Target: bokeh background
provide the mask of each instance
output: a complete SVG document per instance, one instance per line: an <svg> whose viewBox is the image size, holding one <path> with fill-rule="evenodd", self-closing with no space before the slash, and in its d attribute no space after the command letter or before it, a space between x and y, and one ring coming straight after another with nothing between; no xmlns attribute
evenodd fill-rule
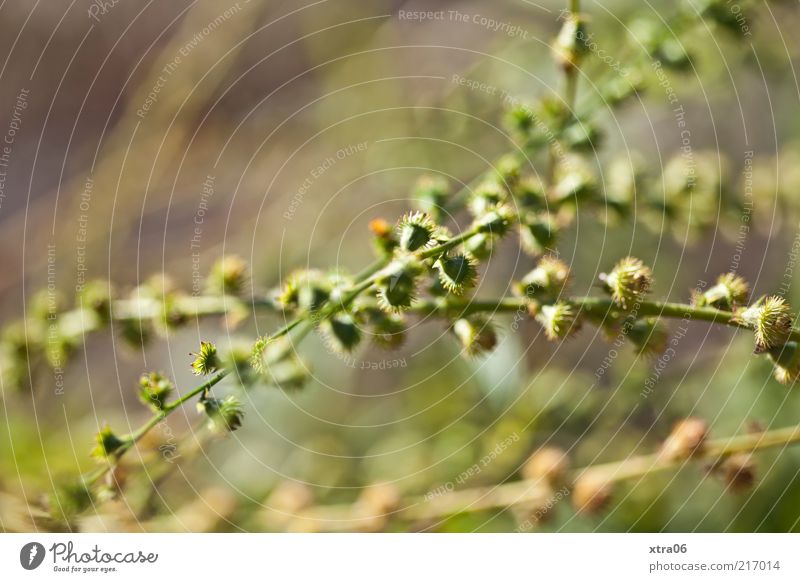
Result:
<svg viewBox="0 0 800 582"><path fill-rule="evenodd" d="M465 184L514 145L501 120L507 97L530 100L561 90L561 73L553 64L548 45L557 33L562 2L517 0L440 2L323 0L317 2L204 0L89 2L7 0L0 8L0 135L14 128L0 198L0 317L5 325L27 316L34 292L52 285L70 301L81 278L106 278L125 291L164 271L188 293L219 256L236 253L250 261L254 293L266 293L297 267L338 267L356 271L373 260L367 223L378 216L393 220L409 207L409 189L420 174L434 173ZM655 450L676 419L691 415L706 418L717 437L797 423L799 394L773 381L769 363L753 358L750 335L693 323L665 366L621 348L608 366L609 344L592 329L561 345L549 344L533 322L512 330L505 319L498 349L487 357L465 361L443 323L421 322L397 353L364 348L349 362L330 353L316 336L302 344L314 377L300 393L263 388L248 392L244 427L226 439L207 439L192 406L175 414L144 448L176 441L182 458L163 475L156 460L122 498L99 504L70 526L89 531L260 531L316 528L287 518L299 503L349 504L371 483L389 482L403 495L423 496L450 485L465 489L515 480L525 459L542 444L566 448L577 467ZM602 167L616 157L639 157L657 176L686 143L674 109L682 107L691 147L720 177L725 201L710 224L645 227L637 220L610 223L595 212L582 213L559 243L559 254L573 267L576 294L593 293L597 274L631 252L654 266L657 296L686 301L692 288L731 268L750 279L756 294L781 291L790 301L800 299L793 283L793 244L798 233L798 81L797 2L753 2L747 17L752 36L731 35L710 22L683 40L695 59L687 71L668 73L677 106L652 70L644 93L603 117L604 147L590 154ZM65 368L62 391L52 371L32 370L27 390L3 381L0 441L0 527L13 532L42 528L42 499L64 478L91 468L91 438L104 421L125 431L148 418L133 389L142 370L163 370L181 386L192 385L188 354L202 339L247 341L281 324L279 317L258 313L234 328L221 320L194 321L139 350L124 344L113 329L93 335ZM800 451L787 448L758 454L755 488L734 495L697 465L623 484L608 511L596 516L577 515L567 500L558 503L535 531L800 531ZM626 63L627 23L633 18L667 19L676 2L584 1L598 43ZM477 295L496 296L535 263L508 240L488 264ZM417 527L435 531L516 531L520 512L501 510L453 516ZM579 99L592 100L594 79L609 66L591 58L582 72ZM510 443L478 474L454 482L500 443ZM400 15L414 10L444 10L444 18L415 20ZM474 15L509 25L496 31ZM653 393L641 396L646 380L655 378ZM747 187L748 151L754 160Z"/></svg>

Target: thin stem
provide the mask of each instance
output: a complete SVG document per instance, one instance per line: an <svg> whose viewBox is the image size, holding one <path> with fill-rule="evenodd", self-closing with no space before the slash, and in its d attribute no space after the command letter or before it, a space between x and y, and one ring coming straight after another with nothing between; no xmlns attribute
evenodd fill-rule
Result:
<svg viewBox="0 0 800 582"><path fill-rule="evenodd" d="M421 496L407 499L402 508L388 515L376 515L361 503L312 507L299 513L295 518L301 526L305 521L317 530L334 531L349 531L375 527L382 528L388 519L411 522L429 522L452 515L520 506L525 507L535 507L548 503L554 495L552 488L540 480L521 480L490 487L479 487L450 492L434 496ZM588 472L601 477L609 484L645 477L666 471L679 469L690 462L715 464L734 454L788 446L800 443L800 426L792 426L781 429L712 440L706 443L705 447L688 459L673 459L657 453L627 458L621 461L587 467L573 471L570 480Z"/></svg>

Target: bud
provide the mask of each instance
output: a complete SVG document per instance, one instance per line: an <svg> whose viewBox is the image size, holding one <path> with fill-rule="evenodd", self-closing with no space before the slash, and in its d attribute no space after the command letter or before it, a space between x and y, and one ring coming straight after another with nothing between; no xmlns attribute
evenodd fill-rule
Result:
<svg viewBox="0 0 800 582"><path fill-rule="evenodd" d="M520 296L541 301L555 301L570 283L570 274L568 266L560 260L550 256L541 259L536 267L531 271L519 282L515 286L515 292Z"/></svg>
<svg viewBox="0 0 800 582"><path fill-rule="evenodd" d="M387 257L391 255L399 244L393 232L391 225L384 218L375 218L369 222L369 228L374 236L374 244L379 256L383 257Z"/></svg>
<svg viewBox="0 0 800 582"><path fill-rule="evenodd" d="M746 305L749 294L749 286L746 280L735 274L731 273L727 273L719 276L715 285L703 293L696 296L695 303L698 307L710 306L722 310L731 311L735 308L742 305Z"/></svg>
<svg viewBox="0 0 800 582"><path fill-rule="evenodd" d="M413 196L419 209L431 217L437 223L441 221L445 215L445 208L446 201L450 194L450 187L447 180L441 176L429 176L422 176L417 182L413 190Z"/></svg>
<svg viewBox="0 0 800 582"><path fill-rule="evenodd" d="M569 459L565 451L557 447L548 446L540 449L531 456L522 467L522 475L524 479L531 480L541 480L551 485L556 485L562 481L570 467Z"/></svg>
<svg viewBox="0 0 800 582"><path fill-rule="evenodd" d="M557 228L555 220L550 213L544 212L536 214L532 213L527 214L520 222L519 228L520 238L520 243L523 250L530 255L536 257L541 255L555 247L557 238Z"/></svg>
<svg viewBox="0 0 800 582"><path fill-rule="evenodd" d="M468 206L473 216L480 217L484 215L488 212L505 203L508 199L508 192L502 183L495 180L486 180L475 187L472 191L469 199Z"/></svg>
<svg viewBox="0 0 800 582"><path fill-rule="evenodd" d="M139 397L141 402L156 412L162 411L167 403L167 400L174 389L174 384L160 373L154 372L144 374L140 377L139 384Z"/></svg>
<svg viewBox="0 0 800 582"><path fill-rule="evenodd" d="M589 469L582 473L576 480L573 487L572 496L573 505L578 513L594 514L602 510L609 502L613 493L612 482L600 473Z"/></svg>
<svg viewBox="0 0 800 582"><path fill-rule="evenodd" d="M541 179L537 177L531 176L523 179L514 187L513 194L518 206L527 210L543 210L547 209L546 190L545 185Z"/></svg>
<svg viewBox="0 0 800 582"><path fill-rule="evenodd" d="M499 237L504 236L508 231L512 223L516 220L516 216L513 210L507 205L501 205L490 210L484 214L476 218L473 226L478 227L480 233L493 235Z"/></svg>
<svg viewBox="0 0 800 582"><path fill-rule="evenodd" d="M552 47L553 58L561 68L568 71L579 67L588 51L585 21L580 14L573 13L569 13L566 17L559 33Z"/></svg>
<svg viewBox="0 0 800 582"><path fill-rule="evenodd" d="M319 325L327 344L338 353L347 353L355 349L360 342L361 338L361 332L352 315L345 313L341 313L332 316L325 320Z"/></svg>
<svg viewBox="0 0 800 582"><path fill-rule="evenodd" d="M607 169L608 185L605 189L606 203L614 215L618 217L626 217L633 210L634 202L638 193L643 172L640 167L641 163L638 158L620 157L613 160Z"/></svg>
<svg viewBox="0 0 800 582"><path fill-rule="evenodd" d="M220 434L234 431L241 427L243 415L242 404L235 396L230 395L222 399L211 397L205 394L197 404L198 412L205 413L208 417L208 428L213 432Z"/></svg>
<svg viewBox="0 0 800 582"><path fill-rule="evenodd" d="M520 158L513 154L507 154L498 160L495 166L495 172L500 183L509 188L513 188L518 182L520 178L522 170L522 162Z"/></svg>
<svg viewBox="0 0 800 582"><path fill-rule="evenodd" d="M701 454L707 439L709 431L708 424L703 420L698 418L690 417L677 422L673 427L672 431L662 445L661 450L661 454L666 458L673 460L685 459L697 454Z"/></svg>
<svg viewBox="0 0 800 582"><path fill-rule="evenodd" d="M451 256L443 255L434 263L434 267L439 273L439 279L443 287L449 292L455 295L461 295L468 289L474 285L477 277L476 262L471 256L462 253Z"/></svg>
<svg viewBox="0 0 800 582"><path fill-rule="evenodd" d="M220 364L216 347L213 343L202 341L199 352L189 354L196 356L195 360L191 364L192 370L195 375L202 376L208 375L216 371Z"/></svg>
<svg viewBox="0 0 800 582"><path fill-rule="evenodd" d="M720 468L722 477L730 491L734 493L740 493L749 490L754 486L756 479L756 474L755 465L750 455L742 453L736 453L725 459Z"/></svg>
<svg viewBox="0 0 800 582"><path fill-rule="evenodd" d="M99 461L114 460L122 453L129 444L129 440L118 437L108 425L104 425L102 429L96 434L95 439L96 444L94 448L91 452L91 456Z"/></svg>
<svg viewBox="0 0 800 582"><path fill-rule="evenodd" d="M793 321L793 315L789 306L782 297L774 296L769 296L761 299L752 306L738 313L736 319L754 330L755 338L755 352L760 354L770 349L779 347L787 341L792 331Z"/></svg>
<svg viewBox="0 0 800 582"><path fill-rule="evenodd" d="M569 200L575 201L593 197L597 190L597 182L594 171L590 167L584 158L576 155L570 155L557 165L554 177L555 184L552 190L552 195L555 200L561 202Z"/></svg>
<svg viewBox="0 0 800 582"><path fill-rule="evenodd" d="M491 321L479 316L472 316L468 318L462 318L455 321L452 328L454 333L459 340L466 356L476 356L490 351L494 349L497 343L497 335Z"/></svg>
<svg viewBox="0 0 800 582"><path fill-rule="evenodd" d="M211 270L206 283L207 291L212 294L239 296L244 292L248 277L248 270L247 263L239 255L229 255L217 261L213 266Z"/></svg>
<svg viewBox="0 0 800 582"><path fill-rule="evenodd" d="M650 289L653 283L652 272L649 267L645 266L639 258L627 257L618 262L609 274L601 274L600 279L604 287L611 295L613 300L624 309L630 308L634 303L642 298Z"/></svg>
<svg viewBox="0 0 800 582"><path fill-rule="evenodd" d="M668 333L664 327L657 318L642 318L636 320L626 327L626 331L628 336L637 348L637 353L641 355L650 356L658 355L662 353L666 350L668 339Z"/></svg>
<svg viewBox="0 0 800 582"><path fill-rule="evenodd" d="M406 251L413 252L421 249L430 246L436 227L436 225L428 215L421 212L414 212L406 215L401 220L398 226L398 236L400 248Z"/></svg>
<svg viewBox="0 0 800 582"><path fill-rule="evenodd" d="M396 311L408 308L416 297L416 281L421 267L416 263L398 260L391 263L377 279L375 284L378 290L377 294L379 306L386 311Z"/></svg>
<svg viewBox="0 0 800 582"><path fill-rule="evenodd" d="M570 304L562 301L549 305L542 305L536 318L543 327L547 338L552 341L566 338L577 332L581 326L581 322L576 308Z"/></svg>

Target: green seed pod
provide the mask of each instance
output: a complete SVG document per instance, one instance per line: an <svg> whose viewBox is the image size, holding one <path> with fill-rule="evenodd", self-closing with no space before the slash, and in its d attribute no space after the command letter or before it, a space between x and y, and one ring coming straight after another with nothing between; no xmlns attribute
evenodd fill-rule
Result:
<svg viewBox="0 0 800 582"><path fill-rule="evenodd" d="M653 283L652 271L638 259L633 257L626 257L618 262L609 274L601 274L600 280L607 292L611 294L613 300L624 309L628 309L637 301L648 293Z"/></svg>
<svg viewBox="0 0 800 582"><path fill-rule="evenodd" d="M196 356L191 365L192 370L194 374L200 376L210 375L220 367L220 363L216 347L213 343L202 341L199 352L190 354Z"/></svg>
<svg viewBox="0 0 800 582"><path fill-rule="evenodd" d="M471 256L480 261L487 259L491 256L493 249L495 240L492 235L485 233L481 233L470 238L463 244L464 248Z"/></svg>
<svg viewBox="0 0 800 582"><path fill-rule="evenodd" d="M111 428L106 424L95 436L96 445L91 452L91 456L97 460L104 462L108 460L115 460L124 450L129 443L128 439L123 439L115 435Z"/></svg>
<svg viewBox="0 0 800 582"><path fill-rule="evenodd" d="M608 185L605 191L605 200L608 208L613 218L619 218L629 216L633 209L637 194L642 187L641 183L645 175L641 169L642 163L638 158L620 157L613 160L609 165L606 172L608 179Z"/></svg>
<svg viewBox="0 0 800 582"><path fill-rule="evenodd" d="M421 269L416 263L404 261L395 261L385 269L384 274L376 280L378 302L381 308L387 311L396 311L408 308L416 297L416 290L417 278Z"/></svg>
<svg viewBox="0 0 800 582"><path fill-rule="evenodd" d="M62 293L58 291L52 291L49 289L43 289L35 294L28 302L28 312L31 318L43 321L52 321L56 319L60 313L66 310L67 304L66 299Z"/></svg>
<svg viewBox="0 0 800 582"><path fill-rule="evenodd" d="M452 330L462 345L465 355L470 356L475 356L492 351L495 347L498 340L496 331L491 321L485 318L478 316L470 316L472 317L458 319L453 324Z"/></svg>
<svg viewBox="0 0 800 582"><path fill-rule="evenodd" d="M519 228L520 244L522 249L531 256L536 257L554 249L556 244L558 231L555 219L551 214L546 212L542 213L528 213L520 223Z"/></svg>
<svg viewBox="0 0 800 582"><path fill-rule="evenodd" d="M213 432L221 434L232 432L241 427L243 416L243 408L241 402L234 395L229 395L223 399L219 399L204 395L198 403L197 407L199 412L207 414L208 420L208 428Z"/></svg>
<svg viewBox="0 0 800 582"><path fill-rule="evenodd" d="M502 183L495 180L486 180L480 184L471 192L468 204L471 213L476 217L482 216L506 202L508 199L508 192Z"/></svg>
<svg viewBox="0 0 800 582"><path fill-rule="evenodd" d="M70 524L74 517L91 507L94 499L91 489L81 480L58 483L53 491L47 496L47 506L51 517L63 524Z"/></svg>
<svg viewBox="0 0 800 582"><path fill-rule="evenodd" d="M695 296L695 304L699 307L710 306L721 310L732 311L736 308L747 303L749 295L749 285L745 279L733 273L727 273L719 276L715 285L703 293Z"/></svg>
<svg viewBox="0 0 800 582"><path fill-rule="evenodd" d="M167 401L174 389L174 384L167 378L158 372L144 373L140 378L139 383L139 398L142 403L149 407L155 412L162 411L167 403Z"/></svg>
<svg viewBox="0 0 800 582"><path fill-rule="evenodd" d="M668 334L657 318L644 318L636 320L626 327L627 334L635 346L638 354L648 356L654 356L662 353L666 350L668 339Z"/></svg>
<svg viewBox="0 0 800 582"><path fill-rule="evenodd" d="M581 320L575 307L568 303L560 301L553 305L542 305L536 318L543 327L547 338L552 341L568 338L581 328Z"/></svg>
<svg viewBox="0 0 800 582"><path fill-rule="evenodd" d="M793 341L789 341L780 347L769 349L768 354L770 359L774 364L774 376L777 381L785 385L794 385L800 377L800 350L797 342Z"/></svg>
<svg viewBox="0 0 800 582"><path fill-rule="evenodd" d="M423 212L429 216L437 223L441 222L446 213L444 208L447 200L450 195L450 186L447 180L441 176L433 176L427 175L421 177L416 183L413 190L413 195L417 207Z"/></svg>
<svg viewBox="0 0 800 582"><path fill-rule="evenodd" d="M217 261L213 266L206 282L206 288L208 293L215 295L226 295L239 296L244 292L248 279L248 265L239 255L229 255Z"/></svg>
<svg viewBox="0 0 800 582"><path fill-rule="evenodd" d="M547 206L546 188L541 178L530 176L519 181L514 188L512 193L518 206L523 210L546 210Z"/></svg>
<svg viewBox="0 0 800 582"><path fill-rule="evenodd" d="M92 310L103 324L107 323L111 320L112 300L114 293L114 289L110 282L103 280L93 280L85 284L77 296L77 303L79 307Z"/></svg>
<svg viewBox="0 0 800 582"><path fill-rule="evenodd" d="M599 149L605 136L605 133L596 120L582 119L572 122L562 130L561 139L570 151L594 152Z"/></svg>
<svg viewBox="0 0 800 582"><path fill-rule="evenodd" d="M430 245L436 229L436 225L432 219L427 215L421 212L412 212L403 217L398 226L398 236L400 248L406 251L411 252L417 251Z"/></svg>
<svg viewBox="0 0 800 582"><path fill-rule="evenodd" d="M361 331L351 314L343 313L334 315L320 323L320 329L328 345L335 351L339 353L348 353L352 351L357 347L361 340Z"/></svg>
<svg viewBox="0 0 800 582"><path fill-rule="evenodd" d="M253 367L251 362L252 352L245 346L235 345L222 356L223 368L231 371L231 376L237 383L241 387L246 389L255 385L258 381L259 375Z"/></svg>
<svg viewBox="0 0 800 582"><path fill-rule="evenodd" d="M541 259L536 267L531 271L519 282L515 285L514 290L517 295L540 301L556 301L568 285L570 280L569 268L565 263L554 257L547 256Z"/></svg>
<svg viewBox="0 0 800 582"><path fill-rule="evenodd" d="M301 270L293 273L288 277L285 285L277 298L278 303L285 309L299 309L310 312L317 310L330 298L331 285L323 273L317 270Z"/></svg>
<svg viewBox="0 0 800 582"><path fill-rule="evenodd" d="M483 215L476 217L473 227L479 227L479 234L489 234L498 237L502 237L507 234L511 226L517 218L513 210L507 205L502 205L488 211Z"/></svg>
<svg viewBox="0 0 800 582"><path fill-rule="evenodd" d="M594 197L597 191L597 180L594 172L583 157L575 155L568 155L556 168L555 177L555 185L551 192L555 201L562 202L570 200L577 201Z"/></svg>
<svg viewBox="0 0 800 582"><path fill-rule="evenodd" d="M127 319L122 322L121 329L122 339L131 347L137 349L141 349L152 339L154 332L152 322L148 320L136 319Z"/></svg>
<svg viewBox="0 0 800 582"><path fill-rule="evenodd" d="M468 289L474 286L477 277L476 262L472 257L463 253L450 256L445 255L441 257L434 263L434 267L439 273L439 279L443 287L449 292L455 295L461 295Z"/></svg>
<svg viewBox="0 0 800 582"><path fill-rule="evenodd" d="M528 104L516 104L507 111L504 119L506 127L513 132L522 137L528 138L533 129L535 122L535 116L533 107Z"/></svg>
<svg viewBox="0 0 800 582"><path fill-rule="evenodd" d="M755 338L755 353L762 353L773 348L779 348L787 341L792 330L793 322L793 315L789 306L782 297L770 296L761 299L754 305L737 313L736 319L754 330Z"/></svg>
<svg viewBox="0 0 800 582"><path fill-rule="evenodd" d="M499 159L495 166L495 172L498 182L508 188L513 188L518 182L520 178L522 170L522 161L519 156L512 154L507 154Z"/></svg>
<svg viewBox="0 0 800 582"><path fill-rule="evenodd" d="M273 364L269 367L268 379L269 383L285 391L295 391L303 388L310 378L310 374L308 366L301 360L294 356L290 356L280 361Z"/></svg>
<svg viewBox="0 0 800 582"><path fill-rule="evenodd" d="M370 315L371 330L374 343L380 347L386 349L394 349L398 348L404 343L405 337L405 323L402 317L394 314L389 314L382 312L376 312Z"/></svg>

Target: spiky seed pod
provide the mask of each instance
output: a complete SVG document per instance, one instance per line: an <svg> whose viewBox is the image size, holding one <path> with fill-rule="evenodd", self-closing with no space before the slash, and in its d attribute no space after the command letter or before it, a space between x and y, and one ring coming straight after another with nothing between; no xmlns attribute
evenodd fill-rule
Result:
<svg viewBox="0 0 800 582"><path fill-rule="evenodd" d="M673 460L685 459L697 454L701 454L706 443L709 432L709 427L707 422L701 418L690 417L679 421L674 425L670 434L665 440L661 447L661 453L665 458Z"/></svg>
<svg viewBox="0 0 800 582"><path fill-rule="evenodd" d="M525 216L521 221L519 226L520 242L522 249L528 254L534 257L537 257L555 248L557 237L557 226L555 220L550 213L531 213Z"/></svg>
<svg viewBox="0 0 800 582"><path fill-rule="evenodd" d="M577 309L572 305L563 301L559 301L551 305L542 305L536 317L537 321L542 325L546 336L549 340L554 341L567 338L577 332L580 328L582 323Z"/></svg>
<svg viewBox="0 0 800 582"><path fill-rule="evenodd" d="M419 209L431 217L437 223L443 219L445 214L445 207L447 199L450 195L450 186L447 180L441 176L435 176L427 175L419 178L414 187L413 192L413 196Z"/></svg>
<svg viewBox="0 0 800 582"><path fill-rule="evenodd" d="M787 341L791 333L793 324L793 315L790 307L781 296L769 296L761 299L749 308L742 310L737 314L736 319L752 329L755 335L755 352L760 354L770 349L779 347Z"/></svg>
<svg viewBox="0 0 800 582"><path fill-rule="evenodd" d="M514 188L512 192L518 206L525 210L546 210L547 206L546 195L546 187L542 180L538 177L530 176L519 181Z"/></svg>
<svg viewBox="0 0 800 582"><path fill-rule="evenodd" d="M465 355L470 356L476 356L490 351L494 349L498 340L496 331L492 323L488 319L478 316L473 316L466 318L462 318L455 321L452 328L454 333L462 345Z"/></svg>
<svg viewBox="0 0 800 582"><path fill-rule="evenodd" d="M400 347L403 343L405 339L405 324L403 318L395 314L389 314L382 312L378 312L371 315L370 320L374 343L380 347L387 349L395 349Z"/></svg>
<svg viewBox="0 0 800 582"><path fill-rule="evenodd" d="M122 339L129 345L134 348L139 349L146 345L152 339L154 332L152 322L148 320L138 319L127 319L122 321L121 331Z"/></svg>
<svg viewBox="0 0 800 582"><path fill-rule="evenodd" d="M253 368L251 359L253 352L244 345L235 345L225 352L222 357L223 368L231 371L231 377L236 381L238 385L245 389L253 386L258 382L259 376L258 372Z"/></svg>
<svg viewBox="0 0 800 582"><path fill-rule="evenodd" d="M770 359L774 364L774 376L777 381L787 386L792 385L800 379L800 350L797 342L793 341L789 341L781 346L769 349L768 354Z"/></svg>
<svg viewBox="0 0 800 582"><path fill-rule="evenodd" d="M755 465L750 454L738 453L732 455L725 459L720 467L721 475L729 491L733 493L740 493L749 490L754 486L756 479L756 470Z"/></svg>
<svg viewBox="0 0 800 582"><path fill-rule="evenodd" d="M506 112L504 118L505 124L510 130L519 135L525 137L529 136L534 127L535 119L534 108L528 104L516 104Z"/></svg>
<svg viewBox="0 0 800 582"><path fill-rule="evenodd" d="M563 143L573 152L596 152L600 147L605 137L605 133L596 120L586 118L584 119L576 119L564 128L561 138Z"/></svg>
<svg viewBox="0 0 800 582"><path fill-rule="evenodd" d="M192 371L195 375L202 376L208 375L213 373L220 367L220 363L216 347L212 342L201 341L200 352L189 354L196 356L191 365Z"/></svg>
<svg viewBox="0 0 800 582"><path fill-rule="evenodd" d="M502 183L495 180L486 180L478 185L471 193L469 199L468 206L473 216L478 217L482 216L493 209L505 203L508 199L508 192Z"/></svg>
<svg viewBox="0 0 800 582"><path fill-rule="evenodd" d="M636 347L637 353L645 356L655 356L661 354L666 350L668 339L668 333L664 327L657 318L641 318L635 320L625 327L628 336Z"/></svg>
<svg viewBox="0 0 800 582"><path fill-rule="evenodd" d="M399 244L397 239L389 222L382 218L375 218L369 222L369 228L374 236L374 245L378 255L382 257L390 257Z"/></svg>
<svg viewBox="0 0 800 582"><path fill-rule="evenodd" d="M555 301L567 287L570 281L570 273L569 268L563 261L551 256L546 256L541 259L536 267L526 275L515 285L514 290L520 296L541 301Z"/></svg>
<svg viewBox="0 0 800 582"><path fill-rule="evenodd" d="M323 273L317 270L301 270L293 273L289 276L282 290L277 297L278 303L286 309L299 309L310 312L318 309L329 299L331 291L330 283Z"/></svg>
<svg viewBox="0 0 800 582"><path fill-rule="evenodd" d="M475 259L465 253L460 253L450 256L445 255L441 257L434 263L434 268L439 272L439 279L444 288L449 292L455 295L461 295L468 289L474 286L477 276L476 263Z"/></svg>
<svg viewBox="0 0 800 582"><path fill-rule="evenodd" d="M320 328L327 343L336 353L348 353L352 351L357 347L361 340L361 332L353 316L347 313L341 313L332 316L321 323Z"/></svg>
<svg viewBox="0 0 800 582"><path fill-rule="evenodd" d="M402 218L398 225L398 236L400 248L406 251L413 252L429 246L433 237L436 225L432 219L428 215L421 212L414 212L406 215Z"/></svg>
<svg viewBox="0 0 800 582"><path fill-rule="evenodd" d="M104 425L95 436L95 446L91 452L91 456L97 460L103 462L116 459L128 444L128 440L118 437L108 425Z"/></svg>
<svg viewBox="0 0 800 582"><path fill-rule="evenodd" d="M575 481L572 492L572 501L575 508L579 513L594 514L602 511L611 499L613 492L613 485L611 481L598 471L593 471L590 469L582 473Z"/></svg>
<svg viewBox="0 0 800 582"><path fill-rule="evenodd" d="M64 524L69 524L73 518L89 508L92 504L94 497L91 489L82 478L78 480L70 481L57 484L55 488L47 497L47 507L49 515Z"/></svg>
<svg viewBox="0 0 800 582"><path fill-rule="evenodd" d="M222 434L234 431L241 427L243 416L243 408L241 402L234 395L229 395L222 399L217 399L206 394L202 397L197 406L199 412L207 415L208 419L208 429L215 433Z"/></svg>
<svg viewBox="0 0 800 582"><path fill-rule="evenodd" d="M487 259L491 256L494 247L495 237L487 233L480 233L468 239L463 245L465 250L476 259L480 261Z"/></svg>
<svg viewBox="0 0 800 582"><path fill-rule="evenodd" d="M556 168L555 177L555 187L550 191L555 201L562 202L569 200L576 201L593 197L597 190L597 180L594 172L583 157L571 155L566 157Z"/></svg>
<svg viewBox="0 0 800 582"><path fill-rule="evenodd" d="M642 163L639 159L627 156L616 158L610 163L606 172L608 177L608 187L604 189L606 203L615 218L628 216L633 209L634 202L643 177L643 172L641 168Z"/></svg>
<svg viewBox="0 0 800 582"><path fill-rule="evenodd" d="M515 212L508 205L501 205L490 210L475 219L473 226L479 229L479 234L489 234L498 237L502 237L507 234L511 226L517 219Z"/></svg>
<svg viewBox="0 0 800 582"><path fill-rule="evenodd" d="M421 269L419 265L413 262L403 261L398 260L389 265L382 275L376 280L377 294L379 306L386 311L398 311L409 307L416 296L417 278Z"/></svg>
<svg viewBox="0 0 800 582"><path fill-rule="evenodd" d="M293 355L291 355L281 360L270 365L266 376L267 382L285 391L293 391L301 389L305 386L310 377L310 372L309 367L304 361Z"/></svg>
<svg viewBox="0 0 800 582"><path fill-rule="evenodd" d="M586 24L584 19L580 14L570 13L564 20L559 33L552 46L552 50L553 58L560 67L565 70L571 70L579 67L583 59L588 52L588 47L586 41Z"/></svg>
<svg viewBox="0 0 800 582"><path fill-rule="evenodd" d="M228 255L214 263L206 281L206 288L208 293L218 295L226 295L239 296L244 292L248 279L248 266L246 261L241 257L237 255Z"/></svg>
<svg viewBox="0 0 800 582"><path fill-rule="evenodd" d="M160 300L160 312L155 321L157 331L163 335L185 324L188 320L188 316L185 311L180 308L179 303L182 295L172 292L162 296Z"/></svg>
<svg viewBox="0 0 800 582"><path fill-rule="evenodd" d="M156 412L162 411L166 405L169 397L174 389L174 384L167 378L158 372L144 373L140 378L139 383L139 398L141 402Z"/></svg>
<svg viewBox="0 0 800 582"><path fill-rule="evenodd" d="M253 345L250 357L250 365L258 376L268 376L269 370L273 365L286 359L293 355L295 347L291 340L287 336L273 337L266 335L259 338Z"/></svg>
<svg viewBox="0 0 800 582"><path fill-rule="evenodd" d="M569 459L565 451L561 448L550 446L546 446L533 453L523 466L521 471L523 478L530 480L541 480L552 486L560 483L564 478L570 467Z"/></svg>
<svg viewBox="0 0 800 582"><path fill-rule="evenodd" d="M699 307L710 306L721 310L732 311L739 306L746 305L749 295L749 285L745 279L733 273L727 273L719 276L715 285L704 292L695 296L695 304Z"/></svg>
<svg viewBox="0 0 800 582"><path fill-rule="evenodd" d="M114 292L112 285L108 281L100 280L93 280L86 283L77 295L77 305L82 308L91 310L96 314L100 321L104 324L111 320L112 300Z"/></svg>
<svg viewBox="0 0 800 582"><path fill-rule="evenodd" d="M522 161L519 156L512 154L507 154L499 159L495 166L495 172L499 181L508 188L513 188L518 182L520 178L522 170Z"/></svg>
<svg viewBox="0 0 800 582"><path fill-rule="evenodd" d="M633 257L626 257L618 262L609 274L601 274L600 279L606 291L610 293L614 301L624 309L628 309L648 292L652 286L653 282L652 272L650 268L644 265L642 261Z"/></svg>

